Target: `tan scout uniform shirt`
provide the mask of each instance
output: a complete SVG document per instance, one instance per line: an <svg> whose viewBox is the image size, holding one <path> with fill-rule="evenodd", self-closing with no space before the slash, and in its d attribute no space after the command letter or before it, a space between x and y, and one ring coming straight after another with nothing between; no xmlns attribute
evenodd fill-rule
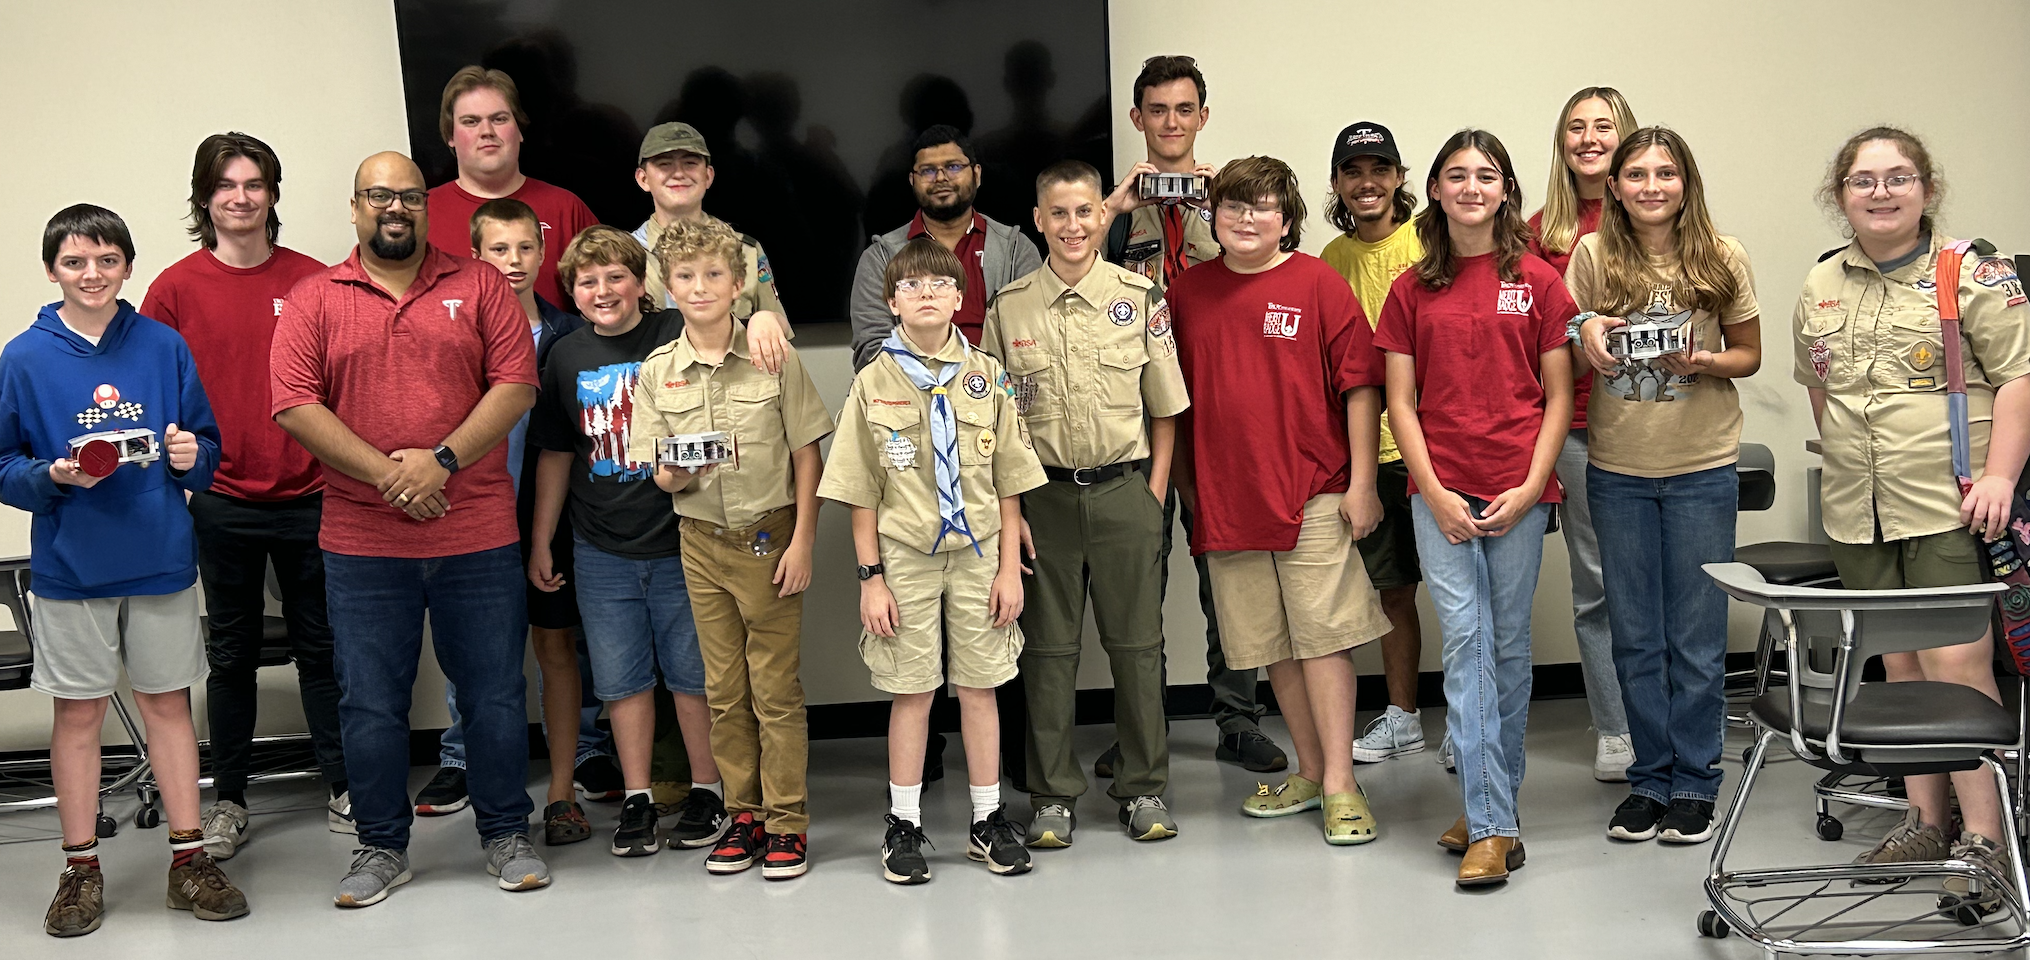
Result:
<svg viewBox="0 0 2030 960"><path fill-rule="evenodd" d="M744 529L772 511L796 502L791 453L832 433L833 423L794 348L787 352L779 374L770 375L750 363L745 328L735 321L729 353L717 366L702 361L684 336L652 351L641 365L633 392L634 425L628 453L634 461L655 463L657 440L675 435L722 431L734 435L738 462L721 464L699 475L687 489L671 496L676 514L729 529Z"/></svg>
<svg viewBox="0 0 2030 960"><path fill-rule="evenodd" d="M1933 273L1937 251L1954 241L1935 234L1929 253L1884 276L1856 243L1813 267L1794 310L1796 381L1824 391L1822 504L1826 534L1840 543L1873 543L1877 524L1886 543L1958 529L1961 497L1952 474L1944 363ZM1966 257L1959 288L1972 472L1978 479L1986 458L1996 387L2030 372L2030 311L2024 310L2022 288L2007 260Z"/></svg>
<svg viewBox="0 0 2030 960"><path fill-rule="evenodd" d="M760 244L750 236L740 234L745 265L743 287L734 300L732 315L744 321L760 310L768 310L788 319L775 288L770 263ZM649 252L649 266L645 290L653 302L660 303L667 309L677 309L677 305L667 292L664 271L655 256L655 248L664 233L664 229L652 216L633 233ZM794 334L789 334L785 322L785 334L792 338Z"/></svg>
<svg viewBox="0 0 2030 960"><path fill-rule="evenodd" d="M930 426L932 394L919 388L885 351L857 374L841 414L819 496L877 512L879 534L927 554L972 549L972 541L961 535L938 536L941 527ZM1026 441L1000 362L980 350L968 348L955 326L945 346L925 359L934 372L942 362L964 362L947 387L956 420L961 492L971 533L983 543L1000 529L1000 500L1044 485L1048 481ZM905 334L903 342L917 352Z"/></svg>
<svg viewBox="0 0 2030 960"><path fill-rule="evenodd" d="M1120 265L1155 282L1159 293L1167 287L1168 279L1164 275L1162 204L1150 203L1131 211L1128 238L1120 258ZM1210 209L1183 204L1182 214L1185 242L1185 258L1189 266L1221 256L1221 249L1214 236L1208 214Z"/></svg>
<svg viewBox="0 0 2030 960"><path fill-rule="evenodd" d="M1189 406L1166 306L1152 281L1121 267L1100 261L1073 287L1067 287L1048 264L1002 288L988 307L980 348L1004 361L1014 389L1015 404L1028 429L1037 456L1044 465L1071 469L1092 468L1149 457L1150 447L1145 417L1174 417Z"/></svg>

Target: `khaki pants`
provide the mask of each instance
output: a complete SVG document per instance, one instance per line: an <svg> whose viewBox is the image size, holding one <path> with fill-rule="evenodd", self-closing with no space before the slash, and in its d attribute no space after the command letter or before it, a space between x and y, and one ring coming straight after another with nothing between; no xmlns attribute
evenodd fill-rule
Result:
<svg viewBox="0 0 2030 960"><path fill-rule="evenodd" d="M928 555L886 536L880 539L885 581L894 597L900 620L894 637L881 637L863 630L858 645L874 688L893 695L934 692L946 683L981 689L994 689L1014 678L1024 638L1018 621L995 628L990 607L991 586L999 568L999 536L1015 536L1015 531L1002 531L979 540L977 554L971 545Z"/></svg>
<svg viewBox="0 0 2030 960"><path fill-rule="evenodd" d="M1231 551L1206 553L1228 662L1234 669L1265 667L1284 660L1316 658L1362 645L1387 633L1391 627L1355 548L1348 528L1337 512L1342 494L1328 493L1311 498L1305 505L1297 542L1290 551Z"/></svg>
<svg viewBox="0 0 2030 960"><path fill-rule="evenodd" d="M1022 495L1037 556L1030 563L1036 574L1025 579L1026 601L1021 620L1027 642L1019 660L1028 698L1027 779L1035 808L1055 802L1070 805L1088 788L1083 769L1071 746L1087 593L1115 684L1115 724L1122 753L1109 794L1119 802L1166 791L1168 764L1163 685L1160 553L1164 511L1141 472L1131 471L1118 478L1088 487L1058 480Z"/></svg>
<svg viewBox="0 0 2030 960"><path fill-rule="evenodd" d="M687 518L681 521L684 568L706 674L706 699L712 715L711 747L723 779L727 807L731 813L749 812L762 820L768 833L797 834L808 831L807 794L808 735L800 673L801 594L780 598L772 577L796 527L796 508L786 506L745 529L723 529ZM766 556L756 556L753 547L756 532L767 531L773 545Z"/></svg>

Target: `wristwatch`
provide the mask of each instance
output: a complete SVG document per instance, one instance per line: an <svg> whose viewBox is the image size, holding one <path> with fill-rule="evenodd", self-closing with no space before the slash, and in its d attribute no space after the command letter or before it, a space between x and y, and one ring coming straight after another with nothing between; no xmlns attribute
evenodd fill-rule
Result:
<svg viewBox="0 0 2030 960"><path fill-rule="evenodd" d="M446 445L441 444L434 448L433 453L438 463L448 471L454 473L458 471L461 466L455 453Z"/></svg>
<svg viewBox="0 0 2030 960"><path fill-rule="evenodd" d="M876 576L884 575L884 565L880 563L870 565L856 565L857 574L860 581L866 581Z"/></svg>

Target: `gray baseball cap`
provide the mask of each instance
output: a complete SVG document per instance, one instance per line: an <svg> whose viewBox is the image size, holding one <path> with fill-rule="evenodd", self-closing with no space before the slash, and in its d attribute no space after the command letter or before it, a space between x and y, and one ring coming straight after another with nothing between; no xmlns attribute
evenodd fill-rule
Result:
<svg viewBox="0 0 2030 960"><path fill-rule="evenodd" d="M710 159L711 154L702 135L690 124L679 122L670 122L655 126L646 133L640 148L638 161L645 161L653 157L676 151L686 151Z"/></svg>

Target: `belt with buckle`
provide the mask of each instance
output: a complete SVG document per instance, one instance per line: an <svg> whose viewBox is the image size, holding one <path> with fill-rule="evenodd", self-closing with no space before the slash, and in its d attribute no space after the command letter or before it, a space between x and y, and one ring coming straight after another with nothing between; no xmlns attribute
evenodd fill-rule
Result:
<svg viewBox="0 0 2030 960"><path fill-rule="evenodd" d="M1074 483L1080 486L1089 486L1115 479L1129 472L1144 472L1146 460L1120 462L1101 467L1072 469L1045 465L1044 472L1049 480Z"/></svg>

